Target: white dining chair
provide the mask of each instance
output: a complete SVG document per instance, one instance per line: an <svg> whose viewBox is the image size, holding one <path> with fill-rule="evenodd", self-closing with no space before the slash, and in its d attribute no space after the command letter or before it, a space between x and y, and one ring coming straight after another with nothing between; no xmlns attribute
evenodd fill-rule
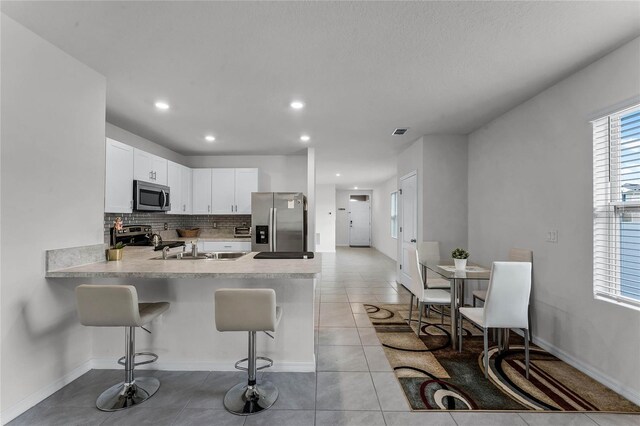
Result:
<svg viewBox="0 0 640 426"><path fill-rule="evenodd" d="M484 307L459 307L458 335L459 339L459 351L462 351L462 320L465 318L483 329L484 349L484 359L485 377L488 377L489 360L488 351L488 330L492 328L518 328L523 330L525 347L526 377L529 378L529 346L528 309L531 287L531 262L493 262L491 276L488 288Z"/></svg>
<svg viewBox="0 0 640 426"><path fill-rule="evenodd" d="M409 318L409 325L411 325L412 312L413 306L413 297L415 296L418 302L419 315L418 326L418 337L421 332L422 316L425 305L441 305L441 320L444 324L444 305L451 305L451 296L449 292L443 289L425 289L420 268L420 262L417 251L413 248L409 248L409 265L411 281L409 288L411 295Z"/></svg>
<svg viewBox="0 0 640 426"><path fill-rule="evenodd" d="M426 287L432 289L450 289L450 281L437 276L430 276L430 274L436 274L421 266L431 262L437 262L441 259L440 254L440 246L438 241L425 241L417 244L417 250L421 265L418 266L423 275L423 281Z"/></svg>
<svg viewBox="0 0 640 426"><path fill-rule="evenodd" d="M518 248L511 248L509 252L508 259L509 261L520 262L533 262L533 253L531 250ZM476 307L478 300L485 302L486 298L487 290L476 290L472 292L473 302L473 306ZM529 306L528 316L529 328L529 337L531 342L532 330L531 311Z"/></svg>

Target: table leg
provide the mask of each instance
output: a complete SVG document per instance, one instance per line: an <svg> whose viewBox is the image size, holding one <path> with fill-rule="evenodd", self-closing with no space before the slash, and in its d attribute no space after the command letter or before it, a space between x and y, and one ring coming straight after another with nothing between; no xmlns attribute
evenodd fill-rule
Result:
<svg viewBox="0 0 640 426"><path fill-rule="evenodd" d="M457 323L458 318L457 309L457 295L456 297L457 289L457 281L455 278L451 280L451 302L450 313L451 333L452 345L453 349L457 349L458 341L457 332L458 334Z"/></svg>

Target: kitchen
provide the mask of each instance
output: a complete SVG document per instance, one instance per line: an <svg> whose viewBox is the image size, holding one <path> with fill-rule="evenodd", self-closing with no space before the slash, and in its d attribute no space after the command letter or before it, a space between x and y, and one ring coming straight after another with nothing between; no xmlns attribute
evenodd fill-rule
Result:
<svg viewBox="0 0 640 426"><path fill-rule="evenodd" d="M170 301L173 307L152 324L151 335L139 330L139 349L151 348L161 356L155 365L165 371L231 370L236 359L246 356L246 336L215 331L213 288L268 284L285 304L279 337L258 336L258 347L303 383L298 390L322 388L320 382L304 380L314 366L314 309L339 307L341 294L322 293L332 302L318 303L314 282L339 267L362 278L379 264L398 272L398 240L390 236L389 200L403 176L417 171L416 219L419 239L442 241L448 252L456 246L468 247L474 260L488 265L517 243L536 251L534 297L536 339L633 401L638 401L637 338L611 324L638 324L637 312L594 300L590 267L592 212L590 120L594 112L638 97L638 24L632 3L572 3L480 4L436 2L379 3L194 3L195 12L175 3L52 3L2 2L2 221L1 225L2 423L11 421L89 372L117 366L123 342L121 329L83 327L79 322L74 291L79 284L122 283L135 278L141 264L152 265L136 283L142 300ZM234 235L237 228L255 227L250 213L235 201L235 170L257 171L257 192L303 193L307 198L307 249L322 252L313 259L296 260L310 268L297 269L284 261L260 260L261 271L250 270L251 255L215 263L217 271L205 270L212 260L166 260L150 246L125 248L122 261L103 261L117 216L127 225L148 226L165 241L179 241L177 229L200 228L201 251L228 251L205 243L240 243L234 250L255 251ZM371 191L372 243L375 263L366 264L348 248L335 246L338 191ZM135 150L149 161L166 160L166 186L178 193L167 213L136 212L125 188L135 180ZM234 200L225 213L211 213L214 169L234 170ZM312 406L300 403L316 420L340 412L353 416L374 412L382 425L395 411L376 401L377 408L358 410L339 403L316 412L314 392ZM47 251L92 246L91 254L65 252L72 263L48 264ZM110 163L107 140L126 146L127 158ZM137 175L163 179L163 168L152 168ZM84 407L67 407L67 414L83 418ZM548 243L542 236L554 229L560 240ZM44 404L42 411L55 420L56 408ZM615 23L596 35L600 19ZM164 412L152 400L147 415ZM408 128L405 136L390 135L397 128ZM302 110L291 107L292 101L305 101ZM156 101L170 104L169 110L158 110ZM350 313L353 324L366 314ZM172 247L167 255L182 253L182 247ZM92 389L91 404L103 389ZM219 413L224 407L198 407ZM115 207L104 209L112 194ZM355 337L366 341L361 327ZM373 372L369 381L387 372Z"/></svg>

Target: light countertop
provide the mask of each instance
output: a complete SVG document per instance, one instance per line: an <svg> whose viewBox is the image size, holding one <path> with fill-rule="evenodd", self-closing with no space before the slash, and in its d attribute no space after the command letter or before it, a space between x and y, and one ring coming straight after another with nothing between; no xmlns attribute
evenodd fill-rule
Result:
<svg viewBox="0 0 640 426"><path fill-rule="evenodd" d="M319 278L321 271L321 256L317 252L314 259L254 259L255 251L235 260L162 260L162 253L150 247L125 247L122 261L103 261L67 268L50 270L46 272L46 278L158 278L171 279L194 278L219 278L308 279ZM179 252L180 248L170 249L170 254Z"/></svg>

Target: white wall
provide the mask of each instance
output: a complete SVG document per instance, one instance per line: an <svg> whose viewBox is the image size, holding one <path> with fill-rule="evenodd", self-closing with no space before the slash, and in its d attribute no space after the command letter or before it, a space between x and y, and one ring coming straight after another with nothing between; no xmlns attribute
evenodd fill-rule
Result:
<svg viewBox="0 0 640 426"><path fill-rule="evenodd" d="M424 135L409 146L398 157L398 176L397 187L400 188L400 179L413 171L417 171L417 188L418 224L417 241L441 241L441 256L447 257L456 246L467 247L467 182L468 150L467 137L460 135ZM399 233L397 253L401 253L402 242ZM400 256L397 260L399 274ZM402 204L402 196L398 202Z"/></svg>
<svg viewBox="0 0 640 426"><path fill-rule="evenodd" d="M335 252L336 240L335 241L336 231L336 189L334 184L328 184L320 185L316 185L316 233L320 236L316 240L316 251L323 252Z"/></svg>
<svg viewBox="0 0 640 426"><path fill-rule="evenodd" d="M395 176L373 188L372 195L372 246L392 259L397 260L398 247L397 246L397 239L391 237L391 193L398 190L396 175Z"/></svg>
<svg viewBox="0 0 640 426"><path fill-rule="evenodd" d="M259 178L260 182L259 190L267 192L271 191L276 192L301 192L308 195L307 180L307 155L255 155L253 156L192 156L186 157L187 166L195 168L216 167L239 167L258 168L260 174Z"/></svg>
<svg viewBox="0 0 640 426"><path fill-rule="evenodd" d="M349 195L369 195L372 199L372 190L337 190L336 193L336 246L349 246Z"/></svg>
<svg viewBox="0 0 640 426"><path fill-rule="evenodd" d="M423 193L422 203L423 216L422 237L423 241L440 241L441 256L449 258L452 250L457 247L467 248L467 163L467 137L460 135L424 135L423 140Z"/></svg>
<svg viewBox="0 0 640 426"><path fill-rule="evenodd" d="M48 281L44 279L46 249L98 244L103 242L103 212L105 157L105 118L106 82L102 76L2 14L1 19L1 104L2 113L1 134L2 146L1 169L1 251L2 255L1 286L2 347L1 352L2 421L6 422L65 382L84 372L91 355L91 332L79 324L76 317L74 289L78 282L62 280Z"/></svg>
<svg viewBox="0 0 640 426"><path fill-rule="evenodd" d="M592 224L592 132L589 120L596 113L640 94L640 38L631 42L564 80L471 134L469 145L469 246L473 259L488 265L493 260L506 258L509 247L531 248L534 254L533 313L535 341L553 349L563 357L636 402L640 404L640 370L637 363L640 350L640 312L593 299ZM547 230L559 230L558 244L545 243Z"/></svg>

